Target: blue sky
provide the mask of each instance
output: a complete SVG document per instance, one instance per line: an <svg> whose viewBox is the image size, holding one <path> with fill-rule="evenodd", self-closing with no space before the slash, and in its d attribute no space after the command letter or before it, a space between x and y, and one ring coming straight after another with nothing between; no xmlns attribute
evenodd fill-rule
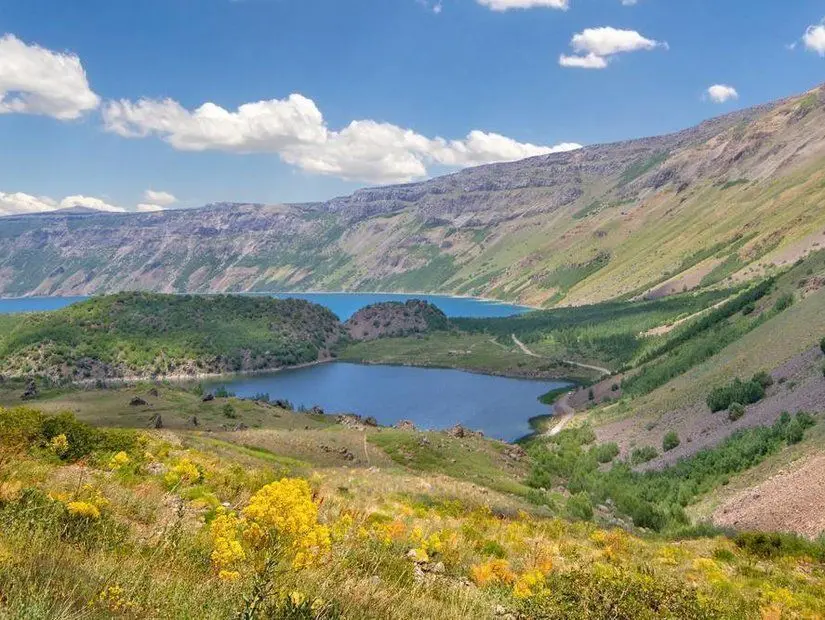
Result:
<svg viewBox="0 0 825 620"><path fill-rule="evenodd" d="M735 0L623 0L373 0L83 0L30 0L0 4L0 63L0 176L0 213L82 204L127 208L188 207L221 200L272 202L313 201L347 193L360 186L419 179L479 163L512 159L562 148L670 132L721 113L801 92L825 80L825 3L820 1Z"/></svg>

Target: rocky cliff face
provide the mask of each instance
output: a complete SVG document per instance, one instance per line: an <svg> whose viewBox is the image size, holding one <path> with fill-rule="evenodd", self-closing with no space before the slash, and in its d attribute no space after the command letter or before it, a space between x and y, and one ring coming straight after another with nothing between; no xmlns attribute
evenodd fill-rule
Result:
<svg viewBox="0 0 825 620"><path fill-rule="evenodd" d="M168 292L198 292L331 289L454 292L543 304L576 304L655 291L660 294L756 275L824 243L825 213L820 207L825 197L825 90L820 88L798 97L724 116L672 135L592 147L510 163L478 167L420 183L366 189L323 203L300 205L219 204L196 210L143 214L58 213L50 215L0 218L0 295L62 295L140 289Z"/></svg>

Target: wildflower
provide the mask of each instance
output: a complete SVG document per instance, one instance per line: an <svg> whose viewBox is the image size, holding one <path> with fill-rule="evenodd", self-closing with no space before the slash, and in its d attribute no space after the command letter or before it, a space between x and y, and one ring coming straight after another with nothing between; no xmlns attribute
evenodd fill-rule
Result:
<svg viewBox="0 0 825 620"><path fill-rule="evenodd" d="M349 514L344 514L332 525L330 533L332 540L337 542L345 539L348 535L353 527L354 521L353 517Z"/></svg>
<svg viewBox="0 0 825 620"><path fill-rule="evenodd" d="M526 599L534 596L542 590L545 583L545 574L537 570L533 570L525 573L518 577L513 588L513 593L516 598Z"/></svg>
<svg viewBox="0 0 825 620"><path fill-rule="evenodd" d="M109 463L109 469L115 470L119 469L129 463L130 459L127 453L123 451L116 453L110 460Z"/></svg>
<svg viewBox="0 0 825 620"><path fill-rule="evenodd" d="M515 578L515 574L511 571L509 562L501 559L492 559L494 560L478 565L471 566L471 578L477 585L482 587L487 585L504 584L512 583Z"/></svg>
<svg viewBox="0 0 825 620"><path fill-rule="evenodd" d="M114 584L106 587L101 591L94 603L114 614L119 614L133 611L137 606L135 602L131 601L125 594L121 586Z"/></svg>
<svg viewBox="0 0 825 620"><path fill-rule="evenodd" d="M176 486L180 484L192 484L200 480L201 474L197 466L188 459L182 459L165 474L164 481L170 486Z"/></svg>
<svg viewBox="0 0 825 620"><path fill-rule="evenodd" d="M220 570L218 574L218 578L222 581L228 582L232 582L237 581L240 577L240 572L236 571Z"/></svg>
<svg viewBox="0 0 825 620"><path fill-rule="evenodd" d="M301 606L306 600L306 596L301 592L296 590L290 593L289 599L292 604L297 607Z"/></svg>
<svg viewBox="0 0 825 620"><path fill-rule="evenodd" d="M53 437L49 443L49 450L59 457L61 457L68 453L70 445L65 434L60 434Z"/></svg>
<svg viewBox="0 0 825 620"><path fill-rule="evenodd" d="M221 509L210 525L210 535L212 539L214 549L211 555L212 563L219 571L219 577L223 580L230 581L236 579L231 573L236 572L229 569L245 559L246 555L239 539L238 533L240 522L234 513Z"/></svg>
<svg viewBox="0 0 825 620"><path fill-rule="evenodd" d="M97 520L102 516L97 506L91 503L83 501L73 501L66 504L67 509L69 513L75 516L92 520Z"/></svg>
<svg viewBox="0 0 825 620"><path fill-rule="evenodd" d="M429 562L429 557L426 549L420 547L418 548L411 549L408 555L415 563L425 563Z"/></svg>

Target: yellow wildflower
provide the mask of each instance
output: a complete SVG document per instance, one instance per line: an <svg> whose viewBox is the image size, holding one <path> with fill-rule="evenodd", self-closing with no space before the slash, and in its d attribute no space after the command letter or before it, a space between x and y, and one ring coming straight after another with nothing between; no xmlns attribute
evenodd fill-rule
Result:
<svg viewBox="0 0 825 620"><path fill-rule="evenodd" d="M426 549L420 547L411 550L410 555L414 562L419 563L424 563L429 562L429 557Z"/></svg>
<svg viewBox="0 0 825 620"><path fill-rule="evenodd" d="M228 582L232 582L237 581L240 577L240 572L236 571L220 570L218 574L218 578L223 581Z"/></svg>
<svg viewBox="0 0 825 620"><path fill-rule="evenodd" d="M301 592L296 590L290 593L289 598L290 602L296 607L302 605L306 600L306 596Z"/></svg>
<svg viewBox="0 0 825 620"><path fill-rule="evenodd" d="M246 555L239 539L239 521L234 513L221 509L210 525L210 535L212 539L214 549L211 555L212 562L219 571L219 576L226 581L233 580L237 577L227 578L232 571L228 570L245 559Z"/></svg>
<svg viewBox="0 0 825 620"><path fill-rule="evenodd" d="M129 463L130 459L127 453L123 451L116 453L110 460L109 463L109 468L114 470L119 469Z"/></svg>
<svg viewBox="0 0 825 620"><path fill-rule="evenodd" d="M332 525L330 534L332 539L337 542L345 539L349 534L354 524L354 518L349 514L344 514Z"/></svg>
<svg viewBox="0 0 825 620"><path fill-rule="evenodd" d="M545 574L537 570L533 570L525 573L518 577L513 588L513 593L516 598L526 599L534 596L542 590L545 583Z"/></svg>
<svg viewBox="0 0 825 620"><path fill-rule="evenodd" d="M60 457L64 456L68 451L70 446L67 438L65 434L61 434L53 437L49 444L49 449L56 455Z"/></svg>
<svg viewBox="0 0 825 620"><path fill-rule="evenodd" d="M73 501L66 504L69 513L75 516L92 520L96 520L100 518L101 515L98 507L91 503L83 501Z"/></svg>
<svg viewBox="0 0 825 620"><path fill-rule="evenodd" d="M105 587L97 597L96 603L114 614L120 614L133 611L138 606L125 595L122 587L116 584Z"/></svg>
<svg viewBox="0 0 825 620"><path fill-rule="evenodd" d="M487 585L512 583L515 578L515 574L511 571L509 562L501 559L492 559L494 560L478 565L471 566L471 577L475 584L482 587Z"/></svg>
<svg viewBox="0 0 825 620"><path fill-rule="evenodd" d="M201 479L201 474L197 466L188 459L183 458L173 467L167 472L164 478L165 482L172 487L180 484L193 484Z"/></svg>

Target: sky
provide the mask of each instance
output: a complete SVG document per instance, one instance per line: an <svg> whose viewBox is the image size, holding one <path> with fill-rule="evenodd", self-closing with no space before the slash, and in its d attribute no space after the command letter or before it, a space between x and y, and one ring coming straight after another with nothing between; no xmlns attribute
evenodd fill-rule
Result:
<svg viewBox="0 0 825 620"><path fill-rule="evenodd" d="M366 186L415 181L478 164L511 160L589 145L676 131L723 113L803 92L825 81L825 2L819 0L300 0L2 0L0 12L0 215L76 206L127 211L193 207L219 201L280 203L324 200Z"/></svg>

